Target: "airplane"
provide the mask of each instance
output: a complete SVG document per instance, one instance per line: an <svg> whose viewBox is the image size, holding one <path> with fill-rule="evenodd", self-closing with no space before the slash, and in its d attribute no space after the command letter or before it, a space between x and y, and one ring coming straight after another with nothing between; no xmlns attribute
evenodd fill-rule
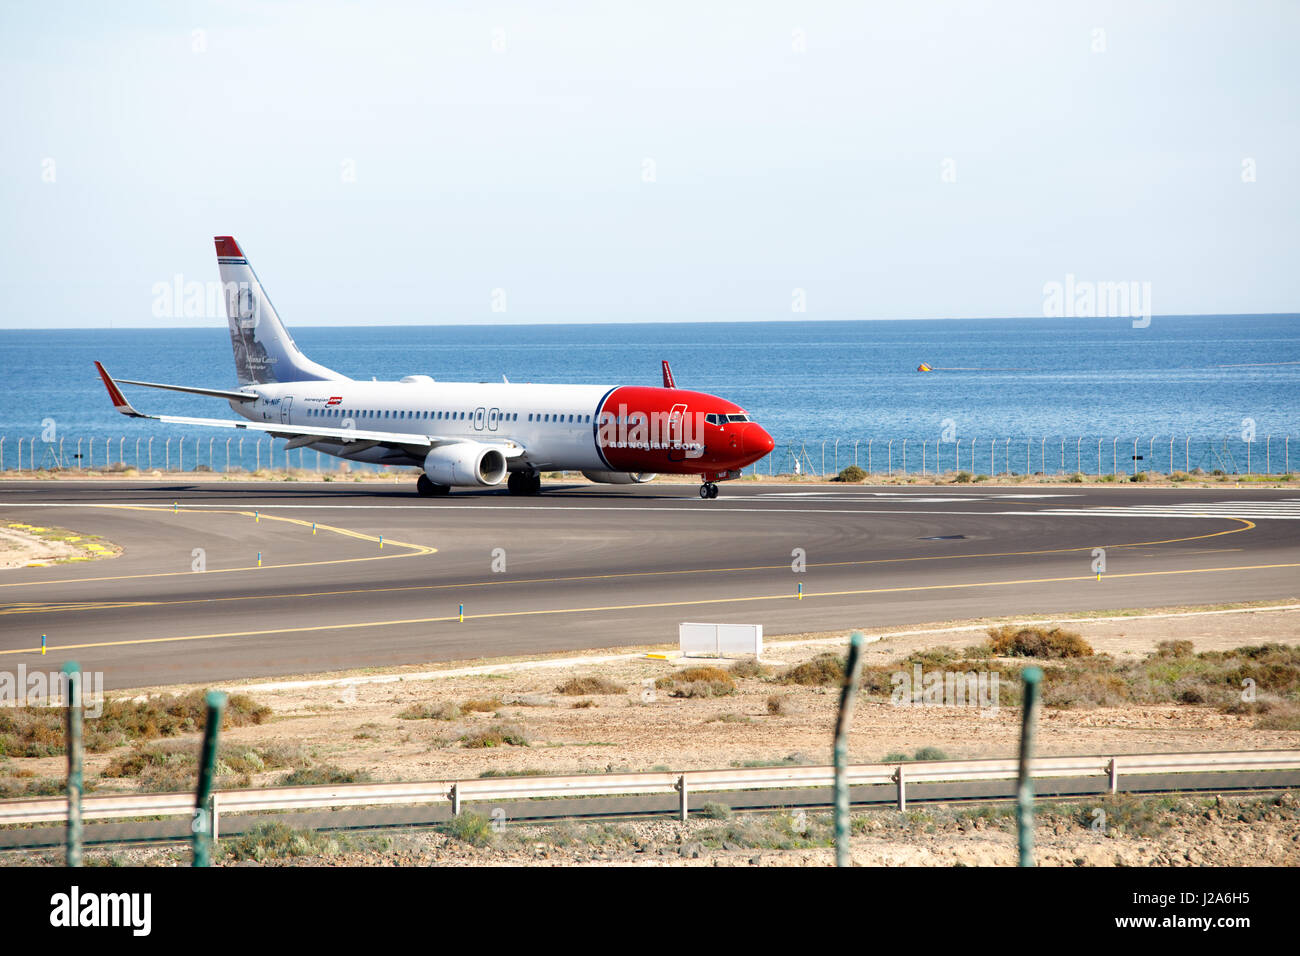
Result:
<svg viewBox="0 0 1300 956"><path fill-rule="evenodd" d="M215 243L239 386L229 390L112 378L100 362L94 362L116 410L126 416L183 425L256 430L287 440L286 449L305 447L351 461L422 468L415 490L422 496L446 496L453 488L505 487L514 495L539 495L543 471L579 471L592 482L615 484L645 483L660 474L699 475L701 499L717 498L719 482L739 478L742 468L763 458L775 448L773 438L738 405L711 394L677 388L667 361L662 362L663 387L521 384L442 382L418 373L396 381L354 380L312 361L299 350L271 303L239 244L231 236L218 236ZM226 399L240 421L139 413L124 397L119 385L139 386Z"/></svg>

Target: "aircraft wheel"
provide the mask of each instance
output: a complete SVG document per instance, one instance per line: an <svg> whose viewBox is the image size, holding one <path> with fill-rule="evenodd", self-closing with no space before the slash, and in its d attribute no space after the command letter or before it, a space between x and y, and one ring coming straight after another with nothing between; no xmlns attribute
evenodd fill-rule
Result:
<svg viewBox="0 0 1300 956"><path fill-rule="evenodd" d="M541 488L541 474L530 474L523 472L515 472L510 474L507 483L507 489L511 494L531 496L540 494Z"/></svg>
<svg viewBox="0 0 1300 956"><path fill-rule="evenodd" d="M717 483L710 483L708 497L711 499L716 499L719 493L719 489Z"/></svg>
<svg viewBox="0 0 1300 956"><path fill-rule="evenodd" d="M419 495L427 497L440 496L444 496L449 494L450 490L449 486L435 484L425 474L421 474L417 480L417 491Z"/></svg>

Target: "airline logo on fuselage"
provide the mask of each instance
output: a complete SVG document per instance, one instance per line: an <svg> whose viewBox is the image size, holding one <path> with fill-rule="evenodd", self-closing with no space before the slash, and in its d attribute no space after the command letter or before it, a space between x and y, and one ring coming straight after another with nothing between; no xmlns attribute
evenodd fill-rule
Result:
<svg viewBox="0 0 1300 956"><path fill-rule="evenodd" d="M656 450L683 452L686 458L697 458L703 455L706 447L697 439L704 434L704 412L687 415L687 407L684 403L675 405L669 412L629 412L626 404L619 404L617 414L605 411L600 417L598 435L599 447L611 449Z"/></svg>
<svg viewBox="0 0 1300 956"><path fill-rule="evenodd" d="M341 396L331 396L326 403L326 405L331 406L340 405L343 400Z"/></svg>

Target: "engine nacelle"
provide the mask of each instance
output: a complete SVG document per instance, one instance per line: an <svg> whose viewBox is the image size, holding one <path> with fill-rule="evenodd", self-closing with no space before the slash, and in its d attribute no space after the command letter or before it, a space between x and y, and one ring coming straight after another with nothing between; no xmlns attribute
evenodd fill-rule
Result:
<svg viewBox="0 0 1300 956"><path fill-rule="evenodd" d="M480 443L467 441L444 445L432 449L426 456L424 463L424 472L433 483L446 486L491 486L499 484L506 477L507 467L505 456L498 448Z"/></svg>
<svg viewBox="0 0 1300 956"><path fill-rule="evenodd" d="M602 471L585 471L581 473L589 480L598 483L621 484L646 483L657 477L657 473L633 473Z"/></svg>

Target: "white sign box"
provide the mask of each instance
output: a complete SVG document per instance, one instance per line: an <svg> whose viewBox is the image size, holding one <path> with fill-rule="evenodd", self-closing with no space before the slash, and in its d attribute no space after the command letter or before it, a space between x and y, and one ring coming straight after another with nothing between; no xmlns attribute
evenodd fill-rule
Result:
<svg viewBox="0 0 1300 956"><path fill-rule="evenodd" d="M679 627L679 648L683 656L716 657L735 656L746 656L761 657L762 647L762 625L717 624L707 623L681 623Z"/></svg>

